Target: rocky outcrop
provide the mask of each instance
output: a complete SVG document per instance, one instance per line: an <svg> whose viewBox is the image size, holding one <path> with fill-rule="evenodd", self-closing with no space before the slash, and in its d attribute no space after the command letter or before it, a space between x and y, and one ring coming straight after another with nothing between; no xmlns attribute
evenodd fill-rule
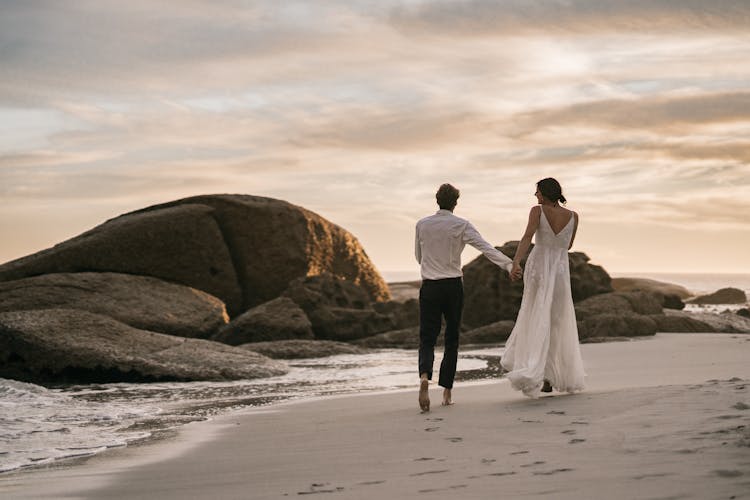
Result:
<svg viewBox="0 0 750 500"><path fill-rule="evenodd" d="M492 263L482 255L463 267L465 302L463 317L466 324L473 327L477 327L503 320L515 320L519 309L524 285L520 282L511 282L507 273ZM572 292L574 301L579 301L591 296L612 291L609 275L599 266L589 264L589 259L584 253L572 252L569 256ZM513 259L518 242L509 242L497 249Z"/></svg>
<svg viewBox="0 0 750 500"><path fill-rule="evenodd" d="M408 299L402 302L397 301L379 302L373 304L373 309L377 312L392 318L393 328L398 329L403 329L419 325L419 305L417 299Z"/></svg>
<svg viewBox="0 0 750 500"><path fill-rule="evenodd" d="M208 206L186 202L177 206L120 216L76 237L58 244L52 248L0 265L0 282L52 273L111 272L155 277L167 281L181 284L203 291L221 299L232 312L242 306L242 293L229 250L214 216L214 209Z"/></svg>
<svg viewBox="0 0 750 500"><path fill-rule="evenodd" d="M0 312L61 308L81 310L108 316L135 328L185 337L206 338L225 325L228 319L224 304L218 299L204 292L181 285L165 282L155 278L114 273L56 273L0 283Z"/></svg>
<svg viewBox="0 0 750 500"><path fill-rule="evenodd" d="M291 282L289 287L282 295L292 300L305 312L311 323L315 337L319 339L343 341L349 341L370 336L393 329L395 323L393 318L372 308L367 295L363 289L354 283L326 273L320 275L297 279Z"/></svg>
<svg viewBox="0 0 750 500"><path fill-rule="evenodd" d="M340 342L320 340L282 340L280 341L247 343L238 347L255 352L274 359L288 359L317 358L345 354L367 354L369 350L351 344Z"/></svg>
<svg viewBox="0 0 750 500"><path fill-rule="evenodd" d="M0 377L41 384L161 381L223 380L257 378L284 374L288 370L284 364L249 351L201 339L188 339L137 329L105 316L88 312L68 309L48 309L0 313Z"/></svg>
<svg viewBox="0 0 750 500"><path fill-rule="evenodd" d="M655 294L641 291L634 291L630 292L613 292L593 296L575 304L576 318L580 321L601 314L632 314L643 315L658 314L662 313L661 297Z"/></svg>
<svg viewBox="0 0 750 500"><path fill-rule="evenodd" d="M511 320L502 320L497 322L464 332L460 334L460 340L461 344L493 344L505 342L511 334L515 322Z"/></svg>
<svg viewBox="0 0 750 500"><path fill-rule="evenodd" d="M253 342L295 339L310 339L314 337L311 324L303 310L289 298L280 297L255 307L239 316L223 327L211 339L231 345L238 345Z"/></svg>
<svg viewBox="0 0 750 500"><path fill-rule="evenodd" d="M415 349L419 347L419 326L405 329L389 331L365 338L360 339L354 342L357 345L369 348L394 348ZM442 343L443 337L441 334L438 338L438 344Z"/></svg>
<svg viewBox="0 0 750 500"><path fill-rule="evenodd" d="M747 302L747 297L744 291L736 288L729 287L727 288L722 288L711 294L700 296L695 298L690 301L691 304L743 304Z"/></svg>
<svg viewBox="0 0 750 500"><path fill-rule="evenodd" d="M715 332L715 329L707 323L685 315L679 315L655 314L648 316L656 322L658 332L675 333Z"/></svg>
<svg viewBox="0 0 750 500"><path fill-rule="evenodd" d="M588 318L578 321L578 325L579 339L583 340L591 338L612 337L629 337L654 335L657 330L657 324L650 316L630 313L605 313L592 316Z"/></svg>
<svg viewBox="0 0 750 500"><path fill-rule="evenodd" d="M657 292L666 296L671 295L675 295L679 298L684 300L692 296L691 292L683 286L645 278L629 277L612 278L611 283L614 291L636 291Z"/></svg>
<svg viewBox="0 0 750 500"><path fill-rule="evenodd" d="M741 316L730 312L716 314L705 312L695 312L664 310L665 314L669 316L681 318L689 318L699 321L708 325L716 332L731 333L750 333L750 319Z"/></svg>
<svg viewBox="0 0 750 500"><path fill-rule="evenodd" d="M327 272L359 286L367 293L368 301L388 300L388 288L357 240L351 233L305 209L279 200L254 196L234 195L207 195L183 199L150 207L115 218L83 234L43 251L0 266L0 282L44 274L67 272L115 272L155 277L204 291L223 300L232 316L279 296L293 279Z"/></svg>

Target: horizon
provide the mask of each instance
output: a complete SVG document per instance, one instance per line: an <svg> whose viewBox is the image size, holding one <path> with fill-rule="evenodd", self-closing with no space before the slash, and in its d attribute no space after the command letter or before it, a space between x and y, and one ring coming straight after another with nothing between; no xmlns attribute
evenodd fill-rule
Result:
<svg viewBox="0 0 750 500"><path fill-rule="evenodd" d="M139 0L125 4L85 1L70 5L53 1L1 3L0 7L0 195L0 262L4 263L53 246L123 213L193 195L232 192L272 197L304 207L354 233L381 274L419 271L412 252L415 221L436 211L434 192L443 181L462 190L456 214L469 219L492 245L521 239L538 179L555 176L581 221L573 251L581 251L610 273L748 274L747 251L750 241L750 3L739 0L692 1L542 0L466 1L410 0L253 3L185 1L179 10ZM467 247L464 265L479 254Z"/></svg>

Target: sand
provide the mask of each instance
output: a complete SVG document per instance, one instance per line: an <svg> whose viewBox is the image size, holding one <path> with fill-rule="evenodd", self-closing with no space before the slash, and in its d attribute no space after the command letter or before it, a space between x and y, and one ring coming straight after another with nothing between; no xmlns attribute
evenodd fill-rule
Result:
<svg viewBox="0 0 750 500"><path fill-rule="evenodd" d="M750 498L750 336L731 334L660 334L655 337L629 342L583 345L588 387L585 392L573 395L554 394L533 401L512 390L505 381L456 385L454 395L457 405L441 408L438 388L432 389L433 411L423 414L418 411L416 383L413 391L337 397L281 405L227 415L210 422L188 425L177 439L100 456L79 465L0 476L0 498L201 498L218 499L302 497L376 499L429 498L679 499Z"/></svg>

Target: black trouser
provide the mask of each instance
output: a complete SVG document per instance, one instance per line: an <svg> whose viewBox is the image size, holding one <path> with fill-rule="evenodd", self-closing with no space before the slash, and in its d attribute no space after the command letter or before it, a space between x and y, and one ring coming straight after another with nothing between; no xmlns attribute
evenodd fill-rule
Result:
<svg viewBox="0 0 750 500"><path fill-rule="evenodd" d="M440 369L439 385L448 389L452 388L455 376L458 352L459 338L459 331L463 306L463 290L462 277L436 280L423 280L419 295L420 313L420 331L419 370L420 376L427 373L428 379L432 379L434 356L434 348L441 329L441 318L445 317L446 326L445 331L444 354Z"/></svg>

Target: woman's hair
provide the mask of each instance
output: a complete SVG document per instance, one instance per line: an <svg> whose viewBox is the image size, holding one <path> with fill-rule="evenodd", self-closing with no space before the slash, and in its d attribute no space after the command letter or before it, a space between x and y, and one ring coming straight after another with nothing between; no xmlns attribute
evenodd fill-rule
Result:
<svg viewBox="0 0 750 500"><path fill-rule="evenodd" d="M455 207L460 194L459 190L450 184L445 183L440 186L436 194L436 199L438 204L441 209L453 210Z"/></svg>
<svg viewBox="0 0 750 500"><path fill-rule="evenodd" d="M541 180L537 183L537 187L540 193L547 199L553 202L559 201L564 204L566 203L567 199L563 196L561 187L559 183L556 179L550 177Z"/></svg>

